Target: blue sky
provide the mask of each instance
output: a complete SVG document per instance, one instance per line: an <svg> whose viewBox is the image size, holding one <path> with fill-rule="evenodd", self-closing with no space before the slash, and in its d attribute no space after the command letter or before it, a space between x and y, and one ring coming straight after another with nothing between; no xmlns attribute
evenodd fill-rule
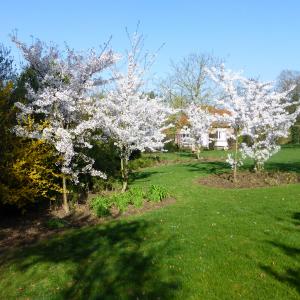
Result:
<svg viewBox="0 0 300 300"><path fill-rule="evenodd" d="M282 69L300 70L300 1L284 0L250 0L230 1L212 0L208 1L174 0L160 0L88 1L55 1L19 1L11 2L1 0L0 41L11 48L17 62L21 59L19 54L10 41L9 35L14 29L18 29L18 37L22 40L30 42L32 35L46 41L53 41L61 46L65 42L76 49L82 50L92 47L96 47L106 41L112 36L111 44L115 50L122 51L127 45L125 27L134 30L138 21L141 21L141 30L146 37L146 49L155 50L165 42L152 69L157 77L164 76L169 70L169 63L171 59L176 61L192 52L209 52L226 60L226 66L236 70L244 69L246 76L259 77L263 80L275 80Z"/></svg>

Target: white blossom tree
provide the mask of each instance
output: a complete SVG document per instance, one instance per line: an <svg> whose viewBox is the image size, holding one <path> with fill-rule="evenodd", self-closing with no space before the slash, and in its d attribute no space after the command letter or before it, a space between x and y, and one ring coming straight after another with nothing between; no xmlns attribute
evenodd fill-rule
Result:
<svg viewBox="0 0 300 300"><path fill-rule="evenodd" d="M222 106L231 113L226 116L227 121L234 130L232 137L235 141L235 148L234 155L228 154L227 162L232 166L234 182L236 179L236 175L238 166L242 165L244 158L248 156L255 160L255 168L260 171L264 163L268 158L279 150L279 146L277 144L278 138L287 136L288 130L295 120L299 110L292 114L288 113L287 107L296 104L288 102L288 95L290 91L279 93L275 91L272 83L262 83L256 80L248 79L237 73L227 70L223 66L219 69L212 69L209 71L213 79L221 88L223 92L222 98L218 99L218 105ZM242 137L248 135L251 139L251 145L241 144Z"/></svg>
<svg viewBox="0 0 300 300"><path fill-rule="evenodd" d="M93 100L90 96L95 86L104 83L101 77L96 77L104 70L116 62L117 56L106 47L98 54L92 49L87 54L77 53L66 46L65 53L61 53L56 45L49 46L37 39L30 47L13 36L13 41L20 50L31 68L35 71L38 81L38 87L36 91L28 85L28 104L15 103L20 110L18 117L20 123L15 129L16 133L21 136L41 139L53 145L59 157L59 164L61 169L63 185L63 204L65 211L69 214L69 207L67 199L67 181L68 177L78 184L78 173L89 173L94 176L106 177L104 173L93 169L93 159L84 154L84 148L91 148L90 140L92 134L91 127L86 125L86 121L90 116ZM36 121L33 130L29 131L23 121L29 115L37 120L42 116L45 126L41 126L40 122Z"/></svg>
<svg viewBox="0 0 300 300"><path fill-rule="evenodd" d="M208 71L210 75L214 82L216 82L221 89L221 94L220 98L216 101L218 106L225 108L229 113L220 117L227 122L233 129L234 133L229 137L235 140L235 147L233 155L229 153L226 161L230 164L233 171L233 178L236 182L237 168L243 164L243 161L241 155L239 155L239 146L246 127L249 122L249 115L246 113L247 109L247 95L246 97L247 92L245 83L245 79L240 73L234 72L230 70L225 70L224 64L219 68L212 68Z"/></svg>
<svg viewBox="0 0 300 300"><path fill-rule="evenodd" d="M185 109L186 116L187 115L190 126L190 134L191 142L195 147L197 155L197 159L200 159L200 154L202 147L206 146L209 142L209 132L211 128L213 123L216 119L216 117L208 111L208 109L199 105L192 103Z"/></svg>
<svg viewBox="0 0 300 300"><path fill-rule="evenodd" d="M280 150L280 146L278 144L278 139L288 136L290 127L294 124L299 113L299 101L291 101L289 96L294 87L293 85L289 90L282 92L276 92L273 83L269 82L260 82L256 80L247 80L247 112L249 121L245 128L244 132L250 139L250 144L242 143L241 148L242 156L252 158L255 162L254 167L255 171L261 171L264 167L264 163L274 154ZM292 106L297 109L291 114L288 108Z"/></svg>
<svg viewBox="0 0 300 300"><path fill-rule="evenodd" d="M152 98L147 94L143 92L145 73L151 64L147 63L142 67L139 63L144 57L142 57L142 49L143 37L135 33L131 39L131 48L126 55L126 71L113 70L114 77L119 78L114 83L114 89L108 92L104 99L98 102L95 108L94 115L95 123L99 122L99 126L105 128L105 133L113 139L119 151L121 166L121 173L123 182L122 191L127 190L129 170L128 164L131 153L135 150L146 151L155 151L163 148L165 141L165 137L164 130L168 127L165 125L168 116L171 111L165 106L161 98L157 97ZM104 119L104 126L100 125Z"/></svg>

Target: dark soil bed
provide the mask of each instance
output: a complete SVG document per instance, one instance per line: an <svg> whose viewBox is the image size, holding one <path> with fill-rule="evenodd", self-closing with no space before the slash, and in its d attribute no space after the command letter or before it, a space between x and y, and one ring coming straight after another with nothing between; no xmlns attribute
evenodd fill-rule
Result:
<svg viewBox="0 0 300 300"><path fill-rule="evenodd" d="M164 207L171 204L175 203L175 199L173 198L167 198L162 201L158 202L153 202L145 201L142 207L136 207L132 205L129 205L126 211L122 214L117 210L113 208L111 211L111 217L103 218L105 219L109 219L113 218L113 219L125 217L133 215L138 215L145 212Z"/></svg>
<svg viewBox="0 0 300 300"><path fill-rule="evenodd" d="M257 173L246 171L248 172L239 172L237 175L237 179L234 183L233 177L231 173L216 174L204 177L199 179L198 182L199 184L218 188L227 188L231 189L234 188L254 188L275 186L282 185L300 183L300 175L295 173L281 172L265 172Z"/></svg>
<svg viewBox="0 0 300 300"><path fill-rule="evenodd" d="M137 215L142 213L169 205L175 202L175 198L169 198L157 203L151 202L145 202L143 206L139 208L135 208L134 206L129 206L127 211L121 214L116 210L112 212L112 215L104 218L98 218L92 214L87 204L78 204L71 215L65 216L62 209L54 210L33 211L22 215L1 215L0 220L0 254L5 251L17 247L24 246L46 239L55 234L59 234L71 228L77 228L89 225L92 225L104 223L114 220L124 218L133 215ZM52 223L61 225L54 229L51 225Z"/></svg>

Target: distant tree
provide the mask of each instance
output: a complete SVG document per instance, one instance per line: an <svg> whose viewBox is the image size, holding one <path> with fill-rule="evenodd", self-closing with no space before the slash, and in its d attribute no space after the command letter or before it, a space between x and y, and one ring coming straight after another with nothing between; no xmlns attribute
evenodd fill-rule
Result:
<svg viewBox="0 0 300 300"><path fill-rule="evenodd" d="M290 86L290 90L279 92L275 91L273 83L269 82L260 82L256 80L246 80L244 84L246 88L246 97L247 113L249 120L245 127L244 132L250 139L250 144L242 144L241 147L242 154L253 159L255 164L254 167L255 171L259 171L263 170L265 162L280 149L277 141L281 138L286 138L292 125L294 124L299 113L299 101L290 101L289 96L292 90L294 90L295 86ZM289 112L291 105L296 109L293 113Z"/></svg>
<svg viewBox="0 0 300 300"><path fill-rule="evenodd" d="M221 61L209 54L200 54L192 53L177 63L171 62L171 72L169 76L160 83L160 89L165 96L169 99L170 103L175 102L177 107L179 103L177 99L181 99L182 107L189 103L193 103L206 104L211 103L214 99L216 92L212 87L211 80L207 72L208 68L216 67L220 65Z"/></svg>
<svg viewBox="0 0 300 300"><path fill-rule="evenodd" d="M209 143L209 140L207 140L209 132L212 126L213 122L217 120L217 119L213 114L209 113L208 109L192 102L185 111L189 121L190 127L190 133L191 143L195 145L198 160L200 158L200 154L202 147Z"/></svg>
<svg viewBox="0 0 300 300"><path fill-rule="evenodd" d="M288 70L283 70L280 74L277 79L277 89L279 92L283 92L290 91L289 97L288 97L287 101L298 101L300 98L300 71ZM293 113L294 112L296 108L292 104L289 108L289 112ZM296 121L296 125L300 125L300 116L298 116ZM295 87L292 89L291 91L291 87Z"/></svg>
<svg viewBox="0 0 300 300"><path fill-rule="evenodd" d="M278 138L286 136L290 127L295 121L299 107L299 103L290 102L288 99L290 92L295 88L292 86L290 90L281 93L275 91L272 83L266 83L244 77L239 73L233 72L222 67L218 69L212 69L209 71L213 79L219 84L223 91L223 96L218 100L218 104L231 113L226 117L227 121L234 130L232 137L235 141L235 148L234 155L229 154L227 161L231 166L233 170L233 177L236 182L237 167L241 165L245 156L249 156L255 160L255 169L258 171L262 169L265 161L272 155L278 151L279 147L277 144ZM241 144L243 135L251 137L251 145ZM289 113L287 108L293 104L295 104L297 108L293 114Z"/></svg>
<svg viewBox="0 0 300 300"><path fill-rule="evenodd" d="M12 80L14 79L16 74L13 63L13 58L12 58L10 49L6 48L3 44L0 43L0 84L6 82L4 81Z"/></svg>

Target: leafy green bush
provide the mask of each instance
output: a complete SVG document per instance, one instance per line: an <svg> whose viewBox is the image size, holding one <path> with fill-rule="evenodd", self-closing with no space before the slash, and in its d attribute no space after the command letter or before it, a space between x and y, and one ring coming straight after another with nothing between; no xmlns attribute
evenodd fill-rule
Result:
<svg viewBox="0 0 300 300"><path fill-rule="evenodd" d="M123 193L118 193L112 194L108 196L98 196L94 198L90 201L90 208L94 211L96 215L100 217L109 215L112 207L117 208L120 213L124 212L128 209L129 205L133 205L135 207L141 207L146 200L150 201L157 202L161 201L168 196L168 194L165 188L158 185L152 185L146 193L142 188L136 187L131 188L130 190Z"/></svg>
<svg viewBox="0 0 300 300"><path fill-rule="evenodd" d="M147 194L147 198L149 201L158 202L162 201L163 199L167 198L168 194L165 188L161 186L157 185L151 185L151 186Z"/></svg>
<svg viewBox="0 0 300 300"><path fill-rule="evenodd" d="M51 229L58 229L66 227L69 224L66 221L58 218L55 218L48 220L45 225L47 226L46 227L50 228Z"/></svg>
<svg viewBox="0 0 300 300"><path fill-rule="evenodd" d="M102 196L98 196L90 200L90 205L92 209L98 217L106 216L110 214L110 208L112 204L111 199L108 197Z"/></svg>
<svg viewBox="0 0 300 300"><path fill-rule="evenodd" d="M169 152L177 152L179 151L179 147L178 144L175 143L175 141L171 141L169 142L164 144L164 149L168 151Z"/></svg>
<svg viewBox="0 0 300 300"><path fill-rule="evenodd" d="M129 192L123 192L125 193L116 194L112 197L112 201L113 205L115 205L120 212L122 213L126 211L129 205L130 203L131 205L131 196Z"/></svg>
<svg viewBox="0 0 300 300"><path fill-rule="evenodd" d="M141 207L143 205L145 198L146 194L145 193L142 189L137 187L133 187L133 188L129 190L129 192L131 196L131 203L136 207Z"/></svg>
<svg viewBox="0 0 300 300"><path fill-rule="evenodd" d="M92 185L92 190L94 193L98 193L104 191L113 191L118 189L120 185L120 183L116 179L112 177L107 177L109 178L105 179L98 177L94 177L91 179Z"/></svg>
<svg viewBox="0 0 300 300"><path fill-rule="evenodd" d="M291 130L291 143L296 144L300 144L300 126L298 125L294 125L296 126L292 126L290 132Z"/></svg>
<svg viewBox="0 0 300 300"><path fill-rule="evenodd" d="M158 155L154 155L152 156L143 157L130 161L129 162L129 168L132 170L136 170L142 168L150 167L153 166L160 161L160 159Z"/></svg>

